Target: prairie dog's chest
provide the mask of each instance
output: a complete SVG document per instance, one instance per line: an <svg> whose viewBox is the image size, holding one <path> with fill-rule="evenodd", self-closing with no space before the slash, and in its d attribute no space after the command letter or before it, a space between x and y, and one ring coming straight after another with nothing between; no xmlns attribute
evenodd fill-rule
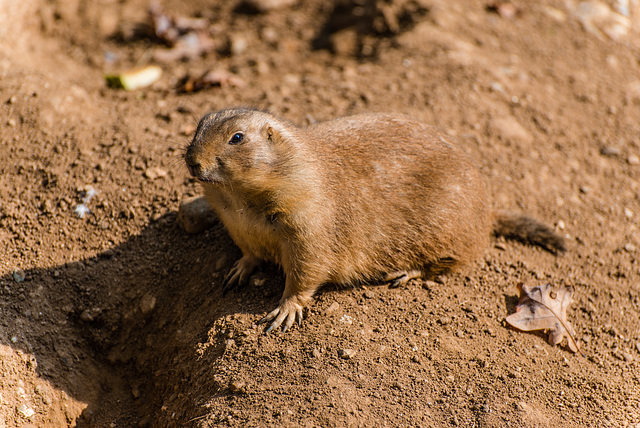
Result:
<svg viewBox="0 0 640 428"><path fill-rule="evenodd" d="M220 218L234 241L242 250L263 259L280 264L281 240L276 217L263 214L259 209L252 207L239 197L229 192L213 188L205 187L205 193L209 202Z"/></svg>

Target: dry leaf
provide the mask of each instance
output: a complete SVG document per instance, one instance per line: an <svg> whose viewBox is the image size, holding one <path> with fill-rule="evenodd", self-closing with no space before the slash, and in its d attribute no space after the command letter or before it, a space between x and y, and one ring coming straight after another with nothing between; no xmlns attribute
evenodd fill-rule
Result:
<svg viewBox="0 0 640 428"><path fill-rule="evenodd" d="M226 86L237 87L243 87L245 84L244 80L226 70L220 69L206 72L196 79L188 75L185 76L177 83L176 88L178 92L187 93L195 92L212 87L218 86L222 87Z"/></svg>
<svg viewBox="0 0 640 428"><path fill-rule="evenodd" d="M557 290L553 288L551 284L547 284L531 288L521 283L517 285L520 293L520 299L515 312L507 317L506 321L512 326L524 331L541 330L549 330L549 336L548 340L551 345L557 345L567 336L569 348L574 352L580 352L578 344L575 338L575 331L566 318L566 311L571 301L574 290L571 286L564 287Z"/></svg>

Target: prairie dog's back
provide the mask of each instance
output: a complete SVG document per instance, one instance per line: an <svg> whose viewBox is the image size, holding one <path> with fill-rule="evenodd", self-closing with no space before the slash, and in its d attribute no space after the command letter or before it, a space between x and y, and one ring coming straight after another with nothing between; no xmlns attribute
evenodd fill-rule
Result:
<svg viewBox="0 0 640 428"><path fill-rule="evenodd" d="M408 117L390 114L362 114L309 126L304 132L313 140L309 149L317 158L326 196L333 204L335 211L332 220L335 235L334 246L337 261L341 266L335 271L346 273L345 277L336 280L346 281L353 273L356 278L369 269L368 275L375 276L401 266L438 264L440 259L452 259L462 262L474 257L486 246L491 228L484 183L464 153L433 128Z"/></svg>

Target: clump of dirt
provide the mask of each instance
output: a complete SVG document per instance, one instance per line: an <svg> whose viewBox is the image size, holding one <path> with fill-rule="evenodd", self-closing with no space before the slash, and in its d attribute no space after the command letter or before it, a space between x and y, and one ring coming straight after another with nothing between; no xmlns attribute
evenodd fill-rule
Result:
<svg viewBox="0 0 640 428"><path fill-rule="evenodd" d="M2 372L0 426L516 426L638 426L640 422L640 232L640 118L639 11L625 2L473 2L430 0L272 2L249 13L239 2L162 1L162 9L168 16L200 19L215 47L185 60L162 61L163 77L150 87L132 92L107 88L103 75L155 63L169 47L149 37L133 37L130 30L149 19L147 0L111 2L0 0L0 243L0 365ZM302 328L265 335L254 322L278 303L284 279L277 267L267 266L241 291L222 297L220 284L240 253L220 224L191 236L175 223L180 201L201 191L187 175L181 156L201 114L234 105L258 106L300 124L366 111L396 111L415 116L453 135L486 175L495 207L526 212L552 225L570 241L569 251L560 257L518 243L494 241L484 257L460 273L425 282L415 280L398 290L375 284L353 289L324 288L308 309ZM515 331L504 320L516 308L519 282L532 286L550 283L575 289L568 315L584 357L546 343L546 334ZM179 91L183 76L203 76L212 69L243 84L221 84L190 92ZM97 193L85 204L89 212L80 219L75 211L91 187Z"/></svg>

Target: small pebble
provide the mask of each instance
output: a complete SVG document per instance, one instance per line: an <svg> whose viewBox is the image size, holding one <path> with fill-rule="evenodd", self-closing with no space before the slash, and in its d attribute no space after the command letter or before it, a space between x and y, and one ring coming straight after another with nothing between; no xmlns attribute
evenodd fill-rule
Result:
<svg viewBox="0 0 640 428"><path fill-rule="evenodd" d="M625 208L624 211L625 216L630 219L633 218L634 214L629 208Z"/></svg>
<svg viewBox="0 0 640 428"><path fill-rule="evenodd" d="M167 176L167 171L159 167L150 167L145 170L144 176L152 180L154 180L158 178L163 178Z"/></svg>
<svg viewBox="0 0 640 428"><path fill-rule="evenodd" d="M630 155L627 160L630 165L639 165L640 163L640 158L636 155Z"/></svg>
<svg viewBox="0 0 640 428"><path fill-rule="evenodd" d="M557 228L560 230L564 230L566 226L564 221L563 220L559 220L557 223Z"/></svg>
<svg viewBox="0 0 640 428"><path fill-rule="evenodd" d="M151 312L155 308L157 301L156 297L150 294L145 294L142 298L140 302L140 309L143 315L145 315Z"/></svg>
<svg viewBox="0 0 640 428"><path fill-rule="evenodd" d="M489 327L487 328L486 328L485 332L491 336L491 337L495 337L496 336L496 332L491 328Z"/></svg>
<svg viewBox="0 0 640 428"><path fill-rule="evenodd" d="M7 104L15 104L17 100L17 97L16 96L12 96L7 100Z"/></svg>
<svg viewBox="0 0 640 428"><path fill-rule="evenodd" d="M256 287L261 287L265 285L267 280L266 278L253 278L252 281L253 286Z"/></svg>
<svg viewBox="0 0 640 428"><path fill-rule="evenodd" d="M353 318L350 316L346 314L344 314L340 319L340 321L341 323L350 325L353 324Z"/></svg>
<svg viewBox="0 0 640 428"><path fill-rule="evenodd" d="M632 253L636 251L636 249L635 245L629 243L624 246L625 251Z"/></svg>
<svg viewBox="0 0 640 428"><path fill-rule="evenodd" d="M91 322L95 320L97 316L101 315L102 309L100 308L94 307L96 308L86 309L80 314L80 319L83 321L87 322Z"/></svg>
<svg viewBox="0 0 640 428"><path fill-rule="evenodd" d="M11 342L15 344L16 342L17 344L18 340L17 336L12 336L10 340L11 340Z"/></svg>
<svg viewBox="0 0 640 428"><path fill-rule="evenodd" d="M245 0L245 4L250 7L257 11L262 13L267 12L274 10L281 9L292 6L297 3L298 0Z"/></svg>
<svg viewBox="0 0 640 428"><path fill-rule="evenodd" d="M339 354L340 358L347 360L352 359L356 354L357 353L356 350L350 349L343 349L339 351Z"/></svg>
<svg viewBox="0 0 640 428"><path fill-rule="evenodd" d="M11 118L7 120L7 125L10 127L15 127L16 125L16 120L12 118Z"/></svg>
<svg viewBox="0 0 640 428"><path fill-rule="evenodd" d="M191 123L184 125L181 132L182 132L183 135L188 136L192 135L195 131L196 130L196 126L193 124L189 124Z"/></svg>
<svg viewBox="0 0 640 428"><path fill-rule="evenodd" d="M319 349L315 348L312 351L312 356L315 358L319 358L321 355L321 351Z"/></svg>
<svg viewBox="0 0 640 428"><path fill-rule="evenodd" d="M622 352L622 356L625 362L632 362L634 359L633 355L631 353L627 352Z"/></svg>
<svg viewBox="0 0 640 428"><path fill-rule="evenodd" d="M233 55L240 55L245 52L248 46L248 42L247 39L241 36L237 35L232 37L230 43L230 50Z"/></svg>
<svg viewBox="0 0 640 428"><path fill-rule="evenodd" d="M134 399L138 399L141 395L139 388L137 385L135 385L131 387L132 398L133 397Z"/></svg>
<svg viewBox="0 0 640 428"><path fill-rule="evenodd" d="M370 290L366 290L365 292L364 290L363 296L368 299L371 299L375 297L375 293Z"/></svg>
<svg viewBox="0 0 640 428"><path fill-rule="evenodd" d="M504 243L499 242L495 244L494 247L500 250L504 251L508 248L507 247Z"/></svg>
<svg viewBox="0 0 640 428"><path fill-rule="evenodd" d="M20 269L16 269L13 273L13 277L15 281L15 282L19 283L24 281L26 277L26 275L24 271Z"/></svg>
<svg viewBox="0 0 640 428"><path fill-rule="evenodd" d="M333 313L339 310L340 306L337 302L333 302L325 311L325 315L328 315Z"/></svg>
<svg viewBox="0 0 640 428"><path fill-rule="evenodd" d="M241 393L245 391L246 386L246 382L239 380L238 381L234 381L230 383L229 388L232 393Z"/></svg>
<svg viewBox="0 0 640 428"><path fill-rule="evenodd" d="M449 318L445 317L440 317L437 322L442 325L447 325L452 321Z"/></svg>
<svg viewBox="0 0 640 428"><path fill-rule="evenodd" d="M17 411L26 418L31 418L35 413L35 411L31 408L27 407L24 403L17 408Z"/></svg>
<svg viewBox="0 0 640 428"><path fill-rule="evenodd" d="M618 148L613 147L609 146L606 146L601 148L600 153L605 156L611 156L609 157L619 156L621 152Z"/></svg>

